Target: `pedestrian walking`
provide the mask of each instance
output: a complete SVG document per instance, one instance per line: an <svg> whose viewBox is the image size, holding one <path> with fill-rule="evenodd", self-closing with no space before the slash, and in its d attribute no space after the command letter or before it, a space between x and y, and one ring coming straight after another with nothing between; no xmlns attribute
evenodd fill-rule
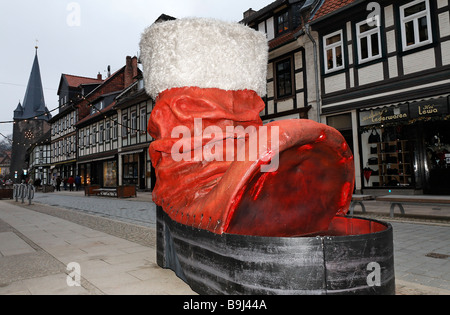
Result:
<svg viewBox="0 0 450 315"><path fill-rule="evenodd" d="M76 175L75 180L76 191L79 191L81 187L81 177L78 175Z"/></svg>
<svg viewBox="0 0 450 315"><path fill-rule="evenodd" d="M56 180L55 176L53 176L50 181L50 183L53 187L53 191L57 190L56 189Z"/></svg>
<svg viewBox="0 0 450 315"><path fill-rule="evenodd" d="M73 191L73 188L75 180L74 180L73 176L70 176L67 181L67 182L69 185L69 190L72 191Z"/></svg>
<svg viewBox="0 0 450 315"><path fill-rule="evenodd" d="M60 186L62 181L60 176L59 175L56 179L56 191L60 191Z"/></svg>

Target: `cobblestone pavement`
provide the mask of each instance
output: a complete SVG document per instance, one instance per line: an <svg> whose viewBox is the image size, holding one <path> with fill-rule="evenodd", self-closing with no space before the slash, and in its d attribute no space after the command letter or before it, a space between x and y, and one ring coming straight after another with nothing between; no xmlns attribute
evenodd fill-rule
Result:
<svg viewBox="0 0 450 315"><path fill-rule="evenodd" d="M64 192L60 193L35 193L34 202L69 209L81 211L85 213L93 214L106 217L113 219L148 227L156 228L156 206L151 200L151 193L140 193L138 198L123 199L107 197L97 197L93 196L89 197L84 196L84 192Z"/></svg>
<svg viewBox="0 0 450 315"><path fill-rule="evenodd" d="M373 216L377 219L387 221L392 224L394 232L394 254L397 294L405 295L422 294L450 294L450 221L431 219L411 219L391 218L387 215L379 214L356 215L361 216ZM150 193L138 195L138 198L122 199L103 197L86 197L77 191L72 193L50 194L36 193L35 199L32 206L24 206L36 211L56 216L114 235L131 240L142 245L154 247L155 239L156 205L151 201ZM64 211L60 208L70 209L76 211ZM119 222L126 222L132 224L120 224ZM83 212L84 216L76 215Z"/></svg>
<svg viewBox="0 0 450 315"><path fill-rule="evenodd" d="M397 285L401 285L416 284L418 288L425 286L434 293L439 293L439 288L447 291L441 293L450 294L450 225L437 225L397 222L391 222L394 233L394 257L396 281ZM435 287L436 290L430 289Z"/></svg>

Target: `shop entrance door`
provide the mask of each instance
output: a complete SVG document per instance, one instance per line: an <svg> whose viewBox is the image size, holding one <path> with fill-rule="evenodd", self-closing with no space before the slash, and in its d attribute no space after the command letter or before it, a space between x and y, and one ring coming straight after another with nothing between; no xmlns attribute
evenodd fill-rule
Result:
<svg viewBox="0 0 450 315"><path fill-rule="evenodd" d="M435 195L450 195L450 121L434 121L432 122L423 123L423 137L425 160L425 178L424 193Z"/></svg>

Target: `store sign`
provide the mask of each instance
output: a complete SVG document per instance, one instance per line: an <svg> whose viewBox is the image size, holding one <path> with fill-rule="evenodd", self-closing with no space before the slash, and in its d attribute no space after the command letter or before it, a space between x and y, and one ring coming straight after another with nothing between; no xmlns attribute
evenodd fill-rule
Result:
<svg viewBox="0 0 450 315"><path fill-rule="evenodd" d="M409 111L408 104L402 104L402 105L383 108L368 111L364 111L360 112L360 125L363 126L393 122L402 120L409 119Z"/></svg>
<svg viewBox="0 0 450 315"><path fill-rule="evenodd" d="M410 103L410 112L411 118L429 117L432 116L447 114L449 113L448 104L447 98L439 98L425 101Z"/></svg>

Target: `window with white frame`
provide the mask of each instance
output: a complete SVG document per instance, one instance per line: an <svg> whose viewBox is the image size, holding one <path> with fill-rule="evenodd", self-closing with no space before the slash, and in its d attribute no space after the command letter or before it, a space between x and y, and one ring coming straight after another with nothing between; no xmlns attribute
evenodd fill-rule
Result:
<svg viewBox="0 0 450 315"><path fill-rule="evenodd" d="M84 146L84 131L82 131L84 130L80 131L79 144L79 145L82 149Z"/></svg>
<svg viewBox="0 0 450 315"><path fill-rule="evenodd" d="M324 57L325 73L327 73L339 70L344 69L344 62L343 39L343 34L342 29L338 31L323 37Z"/></svg>
<svg viewBox="0 0 450 315"><path fill-rule="evenodd" d="M140 132L144 134L147 126L147 119L146 108L141 108L140 111Z"/></svg>
<svg viewBox="0 0 450 315"><path fill-rule="evenodd" d="M72 152L75 153L76 151L76 137L74 136L72 136Z"/></svg>
<svg viewBox="0 0 450 315"><path fill-rule="evenodd" d="M293 95L293 87L292 72L293 70L291 64L291 58L287 58L276 63L275 67L276 75L277 98L281 98Z"/></svg>
<svg viewBox="0 0 450 315"><path fill-rule="evenodd" d="M400 14L402 38L402 45L404 51L432 43L432 37L431 20L429 0L416 0L404 5L400 7Z"/></svg>
<svg viewBox="0 0 450 315"><path fill-rule="evenodd" d="M135 111L134 111L132 112L131 113L131 133L136 133L137 131L137 115Z"/></svg>
<svg viewBox="0 0 450 315"><path fill-rule="evenodd" d="M115 140L118 138L118 123L117 119L114 119L113 122L112 139Z"/></svg>
<svg viewBox="0 0 450 315"><path fill-rule="evenodd" d="M289 11L287 11L283 13L277 16L277 34L281 34L289 30Z"/></svg>
<svg viewBox="0 0 450 315"><path fill-rule="evenodd" d="M128 115L126 114L122 116L122 137L126 137L128 134Z"/></svg>
<svg viewBox="0 0 450 315"><path fill-rule="evenodd" d="M104 140L104 126L105 125L101 124L99 126L99 143L102 144L103 144Z"/></svg>
<svg viewBox="0 0 450 315"><path fill-rule="evenodd" d="M85 144L86 146L90 146L91 140L90 131L90 127L87 127L86 132L86 140Z"/></svg>
<svg viewBox="0 0 450 315"><path fill-rule="evenodd" d="M368 24L366 20L356 24L356 32L358 43L358 57L359 63L363 63L382 57L381 48L381 44L380 27L375 23Z"/></svg>
<svg viewBox="0 0 450 315"><path fill-rule="evenodd" d="M111 124L109 120L108 122L106 122L105 136L105 140L108 142L110 141L111 137Z"/></svg>
<svg viewBox="0 0 450 315"><path fill-rule="evenodd" d="M91 138L92 136L91 143L94 147L95 146L97 142L97 126L94 126L92 131Z"/></svg>

